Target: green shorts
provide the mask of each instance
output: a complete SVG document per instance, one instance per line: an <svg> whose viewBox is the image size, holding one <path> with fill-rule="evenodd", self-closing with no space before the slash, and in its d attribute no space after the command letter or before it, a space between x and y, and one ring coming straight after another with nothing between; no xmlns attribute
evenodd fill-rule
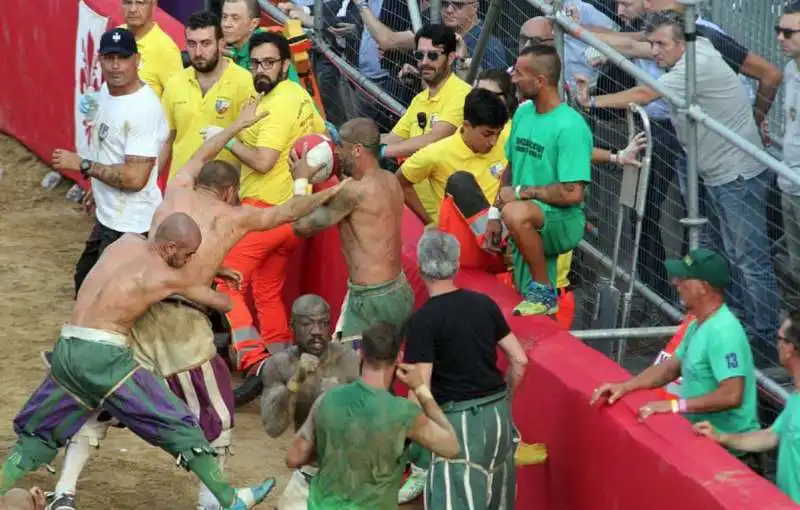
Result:
<svg viewBox="0 0 800 510"><path fill-rule="evenodd" d="M348 291L342 310L341 325L340 332L343 340L360 336L363 331L371 326L384 322L401 328L412 312L414 303L414 294L403 272L396 279L378 284L372 285L358 285L348 281Z"/></svg>
<svg viewBox="0 0 800 510"><path fill-rule="evenodd" d="M545 216L545 223L539 230L541 237L547 265L548 278L554 287L557 282L557 259L559 255L566 253L576 248L584 236L586 223L584 209L579 207L559 208L554 208L537 201L532 201L542 208ZM530 270L515 244L511 242L513 261L513 271L515 284L521 293L528 286L531 280Z"/></svg>

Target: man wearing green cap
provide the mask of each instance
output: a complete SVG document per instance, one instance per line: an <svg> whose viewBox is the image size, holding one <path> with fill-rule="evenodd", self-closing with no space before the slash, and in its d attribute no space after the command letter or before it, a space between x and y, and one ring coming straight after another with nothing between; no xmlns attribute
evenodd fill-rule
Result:
<svg viewBox="0 0 800 510"><path fill-rule="evenodd" d="M639 408L639 415L642 420L656 413L682 413L693 423L708 421L719 431L728 434L738 434L758 430L755 370L751 349L743 327L724 302L724 290L730 279L729 269L725 260L720 254L706 249L695 249L681 259L665 261L666 269L687 309L695 318L689 325L683 341L671 358L653 366L625 382L603 384L596 389L592 398L592 405L605 396L611 405L631 391L660 388L682 376L681 399L652 401ZM744 452L732 450L735 455L742 457Z"/></svg>

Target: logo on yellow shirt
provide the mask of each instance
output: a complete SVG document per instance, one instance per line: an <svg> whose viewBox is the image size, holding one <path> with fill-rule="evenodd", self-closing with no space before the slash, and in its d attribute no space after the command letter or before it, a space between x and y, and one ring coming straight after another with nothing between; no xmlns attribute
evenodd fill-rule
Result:
<svg viewBox="0 0 800 510"><path fill-rule="evenodd" d="M440 120L440 118L438 114L432 114L431 117L430 123L431 127Z"/></svg>
<svg viewBox="0 0 800 510"><path fill-rule="evenodd" d="M504 165L500 162L495 162L489 169L490 172L493 177L498 178L504 169Z"/></svg>
<svg viewBox="0 0 800 510"><path fill-rule="evenodd" d="M215 108L217 113L221 115L227 112L231 104L231 100L226 98L218 98L215 103Z"/></svg>

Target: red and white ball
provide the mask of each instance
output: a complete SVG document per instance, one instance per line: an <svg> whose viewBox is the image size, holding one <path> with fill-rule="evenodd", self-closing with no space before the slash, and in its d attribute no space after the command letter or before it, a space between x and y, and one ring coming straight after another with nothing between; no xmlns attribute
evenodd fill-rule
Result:
<svg viewBox="0 0 800 510"><path fill-rule="evenodd" d="M297 139L292 150L295 157L301 157L305 146L307 147L307 162L312 168L322 164L322 167L309 180L310 183L314 184L323 182L329 178L331 174L338 171L339 162L335 150L335 145L330 138L322 134L308 134Z"/></svg>

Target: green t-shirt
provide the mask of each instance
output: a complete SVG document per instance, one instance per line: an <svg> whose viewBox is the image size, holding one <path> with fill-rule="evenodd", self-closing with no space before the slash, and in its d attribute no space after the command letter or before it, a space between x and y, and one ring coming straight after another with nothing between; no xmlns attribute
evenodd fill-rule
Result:
<svg viewBox="0 0 800 510"><path fill-rule="evenodd" d="M406 399L393 396L388 391L371 387L360 380L329 390L320 404L316 416L316 449L320 464L319 472L311 482L308 500L308 510L384 510L397 508L397 498L407 460L406 438L416 418L422 411L420 407Z"/></svg>
<svg viewBox="0 0 800 510"><path fill-rule="evenodd" d="M511 132L505 147L507 160L512 170L512 185L543 186L567 182L591 183L591 156L593 145L593 137L590 129L584 118L569 106L563 103L551 111L544 114L538 113L533 102L529 101L518 108L512 120ZM540 204L545 212L555 207L545 204ZM583 203L576 207L583 207Z"/></svg>
<svg viewBox="0 0 800 510"><path fill-rule="evenodd" d="M238 49L233 46L231 58L236 64L250 71L250 44L249 39ZM286 77L291 81L301 84L300 80L293 63L291 63ZM259 27L253 32L256 33L263 32L263 29Z"/></svg>
<svg viewBox="0 0 800 510"><path fill-rule="evenodd" d="M795 392L789 398L783 411L770 428L779 436L778 458L776 480L776 485L796 503L800 503L800 393Z"/></svg>
<svg viewBox="0 0 800 510"><path fill-rule="evenodd" d="M723 304L720 309L699 325L696 320L691 322L682 342L674 354L681 360L682 383L681 388L681 398L688 399L699 397L710 393L718 389L722 381L734 377L744 377L744 389L742 403L738 408L714 413L687 413L686 417L693 423L707 420L718 430L725 433L743 433L760 429L757 414L757 392L752 351L743 327L734 314Z"/></svg>

